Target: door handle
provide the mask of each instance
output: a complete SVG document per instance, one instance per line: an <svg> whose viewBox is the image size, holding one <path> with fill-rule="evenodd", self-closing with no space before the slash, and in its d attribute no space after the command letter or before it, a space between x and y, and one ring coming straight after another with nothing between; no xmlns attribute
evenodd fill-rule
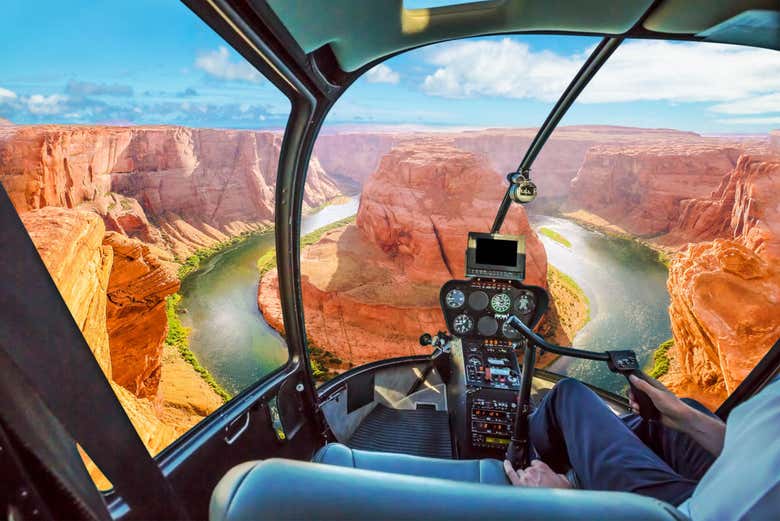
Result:
<svg viewBox="0 0 780 521"><path fill-rule="evenodd" d="M247 410L247 412L235 419L226 427L224 440L228 445L232 445L248 428L250 420L250 414Z"/></svg>

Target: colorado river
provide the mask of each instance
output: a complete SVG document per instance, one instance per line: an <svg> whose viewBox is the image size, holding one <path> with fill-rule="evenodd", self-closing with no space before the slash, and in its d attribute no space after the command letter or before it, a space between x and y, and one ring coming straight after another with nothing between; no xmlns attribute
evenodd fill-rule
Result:
<svg viewBox="0 0 780 521"><path fill-rule="evenodd" d="M202 264L201 269L184 280L181 290L182 298L180 308L187 311L181 315L182 324L191 329L189 340L191 350L221 386L231 393L237 393L286 362L287 348L284 339L265 322L257 307L257 291L259 276L256 264L258 258L274 246L274 230L253 237L211 258ZM343 204L331 205L302 219L302 235L356 213L359 199L355 197Z"/></svg>
<svg viewBox="0 0 780 521"><path fill-rule="evenodd" d="M631 349L636 351L641 364L646 363L659 343L671 338L670 321L668 313L669 297L666 289L667 269L653 258L653 254L645 248L627 241L612 239L600 233L590 231L566 219L543 216L531 216L532 224L535 228L546 227L558 232L571 242L570 248L540 234L548 257L548 262L573 278L589 297L591 319L574 338L573 347L590 350ZM548 370L569 375L613 392L620 392L626 385L625 379L611 374L604 363L561 358L550 366Z"/></svg>
<svg viewBox="0 0 780 521"><path fill-rule="evenodd" d="M575 336L573 345L580 348L598 350L628 348L635 349L643 364L656 346L671 337L667 308L669 299L666 289L666 270L642 248L625 241L616 241L596 232L589 231L568 220L543 216L531 216L534 227L545 226L561 234L572 243L570 249L545 236L541 236L550 263L573 278L583 289L590 300L591 321ZM283 338L265 322L257 307L258 274L256 260L274 246L274 232L268 231L221 253L204 262L201 269L186 279L182 285L182 323L191 328L190 347L201 362L227 391L237 393L287 361L287 349ZM561 358L548 369L576 377L606 389L619 392L625 385L624 380L610 373L604 364ZM360 199L353 197L345 204L332 205L303 218L302 235L356 213Z"/></svg>

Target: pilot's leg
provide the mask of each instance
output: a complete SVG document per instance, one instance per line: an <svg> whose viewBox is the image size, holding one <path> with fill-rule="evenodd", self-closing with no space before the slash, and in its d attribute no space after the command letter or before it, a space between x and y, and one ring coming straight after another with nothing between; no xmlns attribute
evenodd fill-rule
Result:
<svg viewBox="0 0 780 521"><path fill-rule="evenodd" d="M659 423L655 425L651 431L652 439L645 439L644 436L648 431L641 426L644 420L638 415L633 413L622 417L623 422L647 445L677 472L684 477L698 481L712 464L716 460L714 456L687 434L668 428ZM695 400L683 397L683 401L694 408L712 416L716 416L703 405Z"/></svg>
<svg viewBox="0 0 780 521"><path fill-rule="evenodd" d="M584 489L627 491L654 497L676 505L688 498L696 485L696 481L682 477L642 442L604 403L594 392L576 380L564 378L544 398L530 419L530 438L540 458L558 472L565 472L569 466L574 469Z"/></svg>

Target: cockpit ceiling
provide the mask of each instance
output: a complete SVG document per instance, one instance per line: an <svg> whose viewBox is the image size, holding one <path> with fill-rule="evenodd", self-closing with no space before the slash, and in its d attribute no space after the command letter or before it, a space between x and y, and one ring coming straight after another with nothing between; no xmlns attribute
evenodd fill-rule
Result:
<svg viewBox="0 0 780 521"><path fill-rule="evenodd" d="M777 26L780 13L777 0L667 0L658 3L642 24L637 26L653 4L651 0L496 0L426 9L404 9L402 0L266 0L272 9L305 53L309 53L328 45L344 71L354 71L376 60L404 50L439 41L489 34L530 32L583 33L612 36L623 35L669 37L780 48ZM742 29L747 24L751 30Z"/></svg>

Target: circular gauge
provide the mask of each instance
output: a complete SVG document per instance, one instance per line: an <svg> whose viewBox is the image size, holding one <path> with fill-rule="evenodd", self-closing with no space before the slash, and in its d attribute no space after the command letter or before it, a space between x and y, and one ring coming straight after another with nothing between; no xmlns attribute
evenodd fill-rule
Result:
<svg viewBox="0 0 780 521"><path fill-rule="evenodd" d="M498 313L504 313L508 312L511 306L511 298L508 294L504 293L498 293L493 296L491 300L491 305L494 311Z"/></svg>
<svg viewBox="0 0 780 521"><path fill-rule="evenodd" d="M506 322L504 322L501 329L504 337L511 340L517 339L521 337L521 335L516 329L511 326Z"/></svg>
<svg viewBox="0 0 780 521"><path fill-rule="evenodd" d="M494 317L490 316L483 316L478 320L477 327L478 331L482 336L491 337L497 333L498 329L498 323Z"/></svg>
<svg viewBox="0 0 780 521"><path fill-rule="evenodd" d="M462 335L468 333L473 329L474 323L473 319L468 315L464 314L460 314L453 319L453 325L454 333L458 335Z"/></svg>
<svg viewBox="0 0 780 521"><path fill-rule="evenodd" d="M536 304L535 303L533 294L529 291L525 291L516 298L515 303L515 309L518 314L526 315L532 313L535 309Z"/></svg>
<svg viewBox="0 0 780 521"><path fill-rule="evenodd" d="M446 295L445 300L447 307L454 309L460 308L464 305L465 301L465 295L460 289L454 289L449 291Z"/></svg>
<svg viewBox="0 0 780 521"><path fill-rule="evenodd" d="M487 294L483 291L477 291L470 294L468 299L469 305L473 310L480 311L487 307L489 302L489 298Z"/></svg>

